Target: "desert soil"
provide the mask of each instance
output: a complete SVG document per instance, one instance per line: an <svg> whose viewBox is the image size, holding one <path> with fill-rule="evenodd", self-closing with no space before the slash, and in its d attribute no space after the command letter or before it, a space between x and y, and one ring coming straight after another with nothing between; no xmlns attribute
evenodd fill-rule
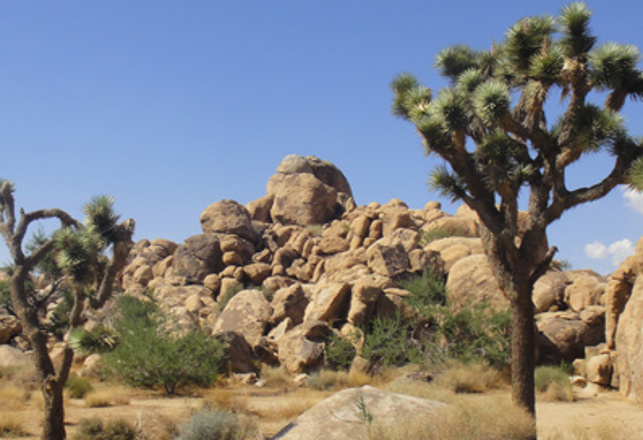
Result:
<svg viewBox="0 0 643 440"><path fill-rule="evenodd" d="M539 402L537 406L539 439L552 440L567 439L571 428L578 434L578 439L592 439L594 431L612 426L625 427L631 431L627 439L643 439L643 405L629 401L616 392L604 392L594 396L584 396L573 402ZM97 416L103 420L122 418L147 431L170 421L177 423L187 420L190 414L202 408L202 399L193 397L178 397L168 398L158 394L134 392L128 404L99 408L88 408L83 400L67 399L66 412L68 438L73 439L80 420ZM243 397L246 408L261 415L259 423L267 440L297 415L293 414L283 417L265 417L271 408L282 408L290 395L268 390L260 390L249 386L234 391ZM11 412L23 420L25 429L32 435L17 438L21 440L37 440L39 431L41 414L36 404L30 403L23 410ZM327 392L310 391L313 400L317 401L333 393ZM300 402L307 391L299 390L297 396L291 398ZM290 413L298 411L292 411L294 405L290 405Z"/></svg>

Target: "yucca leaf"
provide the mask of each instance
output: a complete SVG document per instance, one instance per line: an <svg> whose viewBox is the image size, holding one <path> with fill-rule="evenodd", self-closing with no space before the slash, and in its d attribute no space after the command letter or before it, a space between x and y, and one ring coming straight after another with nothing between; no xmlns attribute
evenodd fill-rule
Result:
<svg viewBox="0 0 643 440"><path fill-rule="evenodd" d="M592 33L589 24L592 13L583 2L575 2L562 8L558 19L562 34L560 41L564 54L570 57L579 57L589 52L594 45L597 39Z"/></svg>
<svg viewBox="0 0 643 440"><path fill-rule="evenodd" d="M492 125L509 112L510 106L510 96L509 91L505 84L494 80L489 80L479 86L475 91L473 97L473 105L476 113L485 124Z"/></svg>

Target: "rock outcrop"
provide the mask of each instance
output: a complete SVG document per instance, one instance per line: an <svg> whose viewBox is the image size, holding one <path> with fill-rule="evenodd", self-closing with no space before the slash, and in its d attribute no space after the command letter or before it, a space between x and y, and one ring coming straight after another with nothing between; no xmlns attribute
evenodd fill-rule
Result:
<svg viewBox="0 0 643 440"><path fill-rule="evenodd" d="M373 421L384 426L394 423L402 423L411 414L415 417L425 418L434 416L440 411L446 408L446 404L410 396L383 391L370 386L340 391L311 408L299 416L271 439L276 440L338 440L368 438L370 423L368 417Z"/></svg>

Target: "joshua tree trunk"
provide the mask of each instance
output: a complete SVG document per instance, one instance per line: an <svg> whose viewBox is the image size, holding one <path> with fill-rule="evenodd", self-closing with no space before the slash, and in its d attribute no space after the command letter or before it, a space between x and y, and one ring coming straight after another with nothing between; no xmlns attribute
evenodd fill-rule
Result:
<svg viewBox="0 0 643 440"><path fill-rule="evenodd" d="M531 286L527 285L521 288L526 290L516 293L517 299L512 302L511 357L512 400L516 404L524 408L535 417L535 396L534 385L535 351L534 309L531 294Z"/></svg>

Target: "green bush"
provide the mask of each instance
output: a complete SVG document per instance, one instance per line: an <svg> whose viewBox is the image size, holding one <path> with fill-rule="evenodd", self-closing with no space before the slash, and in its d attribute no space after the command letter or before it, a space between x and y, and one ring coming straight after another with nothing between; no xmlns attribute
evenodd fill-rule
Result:
<svg viewBox="0 0 643 440"><path fill-rule="evenodd" d="M324 363L327 368L335 370L347 370L349 369L356 354L356 350L352 343L342 338L332 331L326 341Z"/></svg>
<svg viewBox="0 0 643 440"><path fill-rule="evenodd" d="M75 435L74 440L134 440L136 437L136 431L132 425L121 419L112 420L105 423L97 417L81 420L79 426L79 432Z"/></svg>
<svg viewBox="0 0 643 440"><path fill-rule="evenodd" d="M256 437L258 432L257 426L253 419L246 415L240 414L236 414L224 411L214 411L206 409L190 417L189 421L182 425L179 431L179 435L175 440L244 440Z"/></svg>
<svg viewBox="0 0 643 440"><path fill-rule="evenodd" d="M137 387L163 387L169 395L174 394L177 388L187 385L209 386L213 384L224 370L226 363L225 347L220 339L206 336L203 332L198 331L181 334L165 318L153 303L136 300L126 296L118 302L119 317L115 325L120 334L120 341L115 350L105 355L105 364L108 371L130 385Z"/></svg>
<svg viewBox="0 0 643 440"><path fill-rule="evenodd" d="M415 311L415 319L407 323L407 327L413 329L410 335L415 341L415 346L422 354L423 358L433 363L446 361L452 359L464 362L484 362L496 367L502 367L507 364L509 357L511 316L509 310L495 311L485 303L471 305L456 312L452 311L446 290L444 279L428 267L419 275L415 275L399 281L398 285L413 294L404 299Z"/></svg>
<svg viewBox="0 0 643 440"><path fill-rule="evenodd" d="M91 382L86 378L81 377L74 373L71 373L65 385L70 397L79 399L84 397L87 393L93 389Z"/></svg>
<svg viewBox="0 0 643 440"><path fill-rule="evenodd" d="M395 366L400 366L410 363L416 362L422 357L422 347L420 343L413 335L413 326L411 321L403 318L398 314L393 318L376 318L372 321L370 330L365 332L365 340L362 353L362 356L369 361L372 371L376 372L384 368Z"/></svg>

